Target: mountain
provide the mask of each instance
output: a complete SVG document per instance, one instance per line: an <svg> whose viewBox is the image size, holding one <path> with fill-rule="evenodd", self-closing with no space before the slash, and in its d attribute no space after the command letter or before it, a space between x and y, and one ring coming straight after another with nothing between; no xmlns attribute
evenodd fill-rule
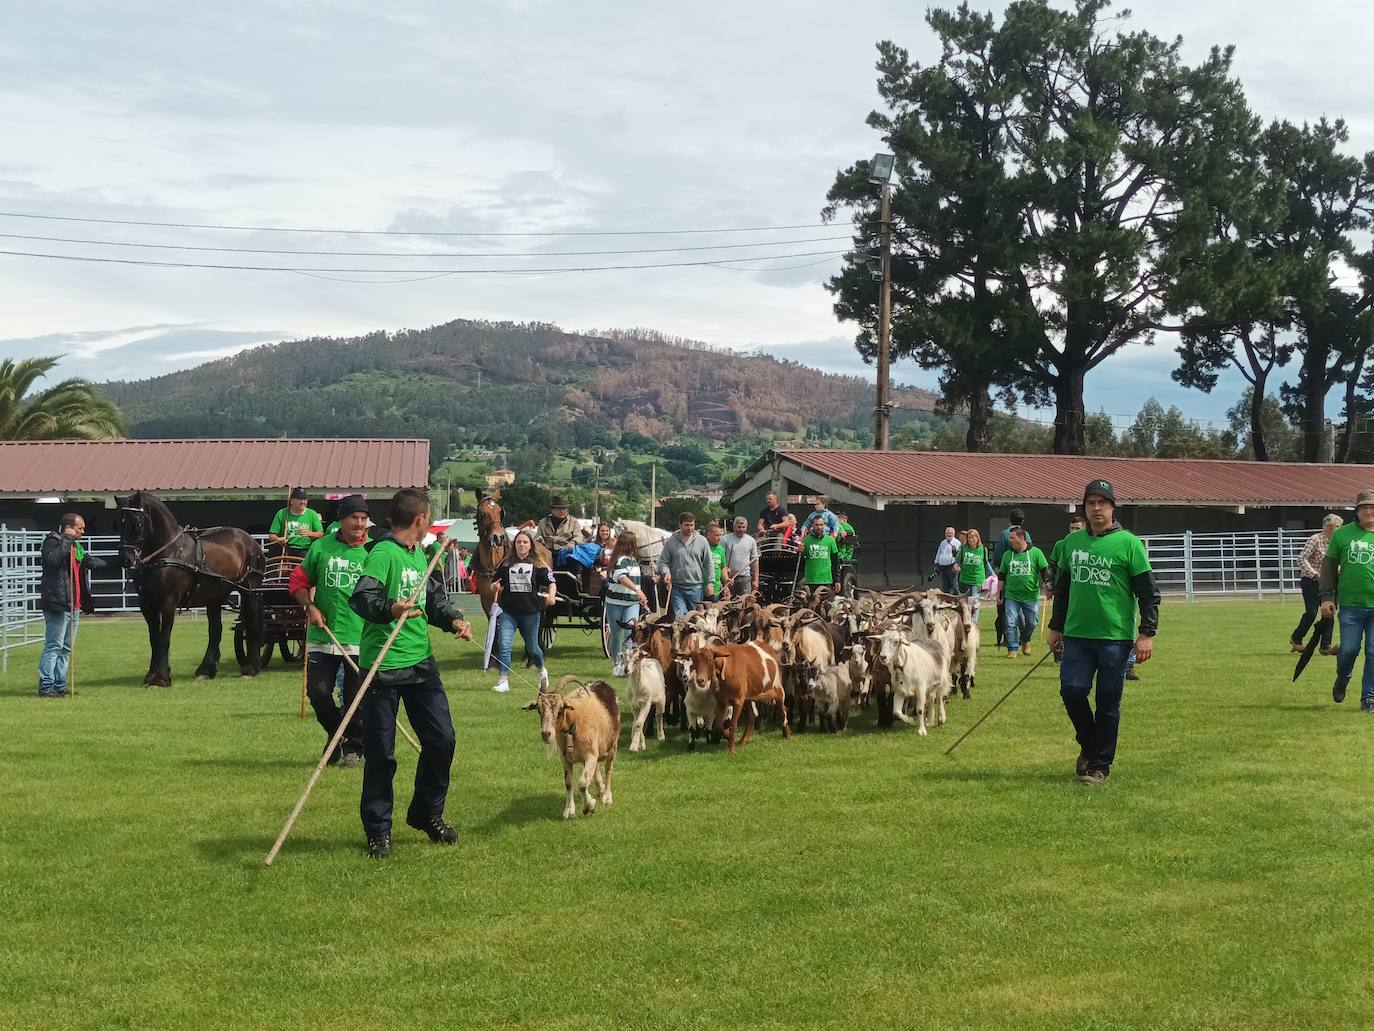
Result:
<svg viewBox="0 0 1374 1031"><path fill-rule="evenodd" d="M835 375L772 356L746 354L670 338L647 330L571 333L549 324L457 320L425 329L374 333L354 338L313 338L261 346L198 367L146 380L108 383L102 389L122 409L134 437L280 436L414 436L431 438L436 463L456 444L496 447L551 446L575 435L583 446L600 431L630 431L664 442L684 434L724 441L757 435L794 434L822 425L859 430L871 426L873 386L858 377ZM898 406L907 411L933 412L937 395L904 387L896 392Z"/></svg>

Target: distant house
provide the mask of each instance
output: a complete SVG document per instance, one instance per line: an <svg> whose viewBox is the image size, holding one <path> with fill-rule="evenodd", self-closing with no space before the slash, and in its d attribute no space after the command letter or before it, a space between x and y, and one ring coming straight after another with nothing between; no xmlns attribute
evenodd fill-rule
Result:
<svg viewBox="0 0 1374 1031"><path fill-rule="evenodd" d="M484 479L487 488L496 488L513 484L516 478L516 474L513 470L503 468L492 471L485 474Z"/></svg>

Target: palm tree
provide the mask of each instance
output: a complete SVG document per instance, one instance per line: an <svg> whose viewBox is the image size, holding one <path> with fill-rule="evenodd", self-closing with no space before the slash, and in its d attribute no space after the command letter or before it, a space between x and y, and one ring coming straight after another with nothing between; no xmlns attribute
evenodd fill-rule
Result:
<svg viewBox="0 0 1374 1031"><path fill-rule="evenodd" d="M30 393L36 383L55 367L61 356L0 361L0 440L24 441L66 439L107 439L121 437L125 431L124 420L117 407L99 394L89 381L81 378L65 379L50 387Z"/></svg>

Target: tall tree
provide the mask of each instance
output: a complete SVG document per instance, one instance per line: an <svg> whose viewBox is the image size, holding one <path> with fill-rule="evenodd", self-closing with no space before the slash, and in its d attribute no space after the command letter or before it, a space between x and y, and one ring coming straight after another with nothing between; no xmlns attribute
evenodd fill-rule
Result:
<svg viewBox="0 0 1374 1031"><path fill-rule="evenodd" d="M994 392L1034 396L1038 388L1027 367L1037 341L1027 330L1032 312L1017 311L1020 302L1002 286L1003 269L1013 262L1024 229L1024 185L1008 172L1007 133L1015 99L995 58L998 32L992 17L961 6L954 11L932 10L925 19L943 45L940 61L924 67L911 61L908 51L890 42L879 43L878 88L889 112L871 112L868 121L898 158L892 202L893 356L912 358L925 368L939 370L945 410L967 412L966 450L987 450ZM876 352L877 286L863 264L854 264L829 282L838 316L861 325L856 346L867 359ZM840 172L828 195L827 220L842 207L853 209L858 249L875 249L880 226L867 161Z"/></svg>
<svg viewBox="0 0 1374 1031"><path fill-rule="evenodd" d="M1181 63L1178 42L1165 43L1147 33L1114 31L1109 0L1076 0L1067 12L1043 0L1017 0L1008 6L1000 25L964 6L927 15L943 47L938 65L920 69L892 44L881 44L879 89L890 111L869 115L905 168L894 202L906 229L900 316L903 344L943 371L947 384L973 397L979 378L1034 402L1053 396L1056 410L1054 450L1078 454L1085 450L1084 384L1087 374L1131 341L1147 342L1164 311L1162 258L1171 246L1181 199L1230 160L1252 120L1230 71L1230 53L1216 50L1196 68ZM832 282L839 316L860 322L860 350L870 347L875 289L853 268ZM871 246L870 207L856 200L868 166L861 164L839 175L829 199L860 206L858 245Z"/></svg>
<svg viewBox="0 0 1374 1031"><path fill-rule="evenodd" d="M1361 358L1362 315L1368 308L1368 297L1356 297L1332 285L1340 264L1354 259L1353 236L1368 229L1374 202L1374 152L1359 158L1341 153L1349 134L1344 122L1322 120L1312 126L1277 122L1264 133L1264 160L1287 183L1287 211L1273 238L1274 246L1286 255L1292 266L1287 305L1297 331L1296 352L1300 365L1297 383L1282 390L1286 410L1303 434L1302 461L1322 462L1326 430L1325 399L1331 388L1350 376L1352 365Z"/></svg>
<svg viewBox="0 0 1374 1031"><path fill-rule="evenodd" d="M123 419L118 409L101 395L89 381L81 378L68 378L46 388L35 390L36 385L60 362L60 356L0 361L0 440L25 441L67 439L108 439L122 436L125 429Z"/></svg>

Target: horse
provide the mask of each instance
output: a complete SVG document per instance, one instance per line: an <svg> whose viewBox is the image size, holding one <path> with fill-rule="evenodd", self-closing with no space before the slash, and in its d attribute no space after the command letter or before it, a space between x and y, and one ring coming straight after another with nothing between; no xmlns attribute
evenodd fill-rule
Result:
<svg viewBox="0 0 1374 1031"><path fill-rule="evenodd" d="M119 515L121 564L132 571L141 610L148 627L151 655L145 686L171 687L169 648L177 608L204 605L209 632L208 647L195 675L198 680L216 676L222 630L220 609L233 591L239 593L240 619L247 621L248 661L239 668L242 676L258 675L261 640L260 604L255 589L261 585L266 566L262 548L246 531L228 526L197 530L181 527L167 507L152 494L138 491L126 499L116 499Z"/></svg>
<svg viewBox="0 0 1374 1031"><path fill-rule="evenodd" d="M503 522L504 514L500 501L500 489L486 495L479 487L477 491L476 529L478 541L477 560L474 571L475 587L485 614L489 619L495 595L496 572L509 553L511 538ZM544 544L535 537L533 554L551 569L553 565L552 555Z"/></svg>

